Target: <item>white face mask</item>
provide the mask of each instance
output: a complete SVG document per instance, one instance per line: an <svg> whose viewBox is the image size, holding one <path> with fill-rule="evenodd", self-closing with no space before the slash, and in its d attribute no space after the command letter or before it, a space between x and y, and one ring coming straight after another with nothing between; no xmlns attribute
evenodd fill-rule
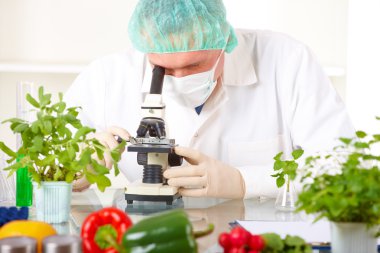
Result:
<svg viewBox="0 0 380 253"><path fill-rule="evenodd" d="M167 89L172 91L176 101L187 107L194 108L204 104L211 94L217 84L217 80L214 80L215 71L220 59L220 56L212 69L208 71L183 77L180 78L168 75L165 75L164 83L164 87L166 86Z"/></svg>

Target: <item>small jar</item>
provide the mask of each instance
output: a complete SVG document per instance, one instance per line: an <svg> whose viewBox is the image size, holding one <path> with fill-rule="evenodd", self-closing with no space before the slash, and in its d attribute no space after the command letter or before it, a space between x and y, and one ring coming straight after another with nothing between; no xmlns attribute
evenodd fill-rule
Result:
<svg viewBox="0 0 380 253"><path fill-rule="evenodd" d="M3 253L36 253L37 251L37 242L35 239L28 237L23 237L19 236L21 237L13 237L5 238L0 240L0 252Z"/></svg>
<svg viewBox="0 0 380 253"><path fill-rule="evenodd" d="M55 236L50 236L44 239L42 243L43 253L81 253L82 251L82 242L80 238L81 237L70 235L53 235Z"/></svg>

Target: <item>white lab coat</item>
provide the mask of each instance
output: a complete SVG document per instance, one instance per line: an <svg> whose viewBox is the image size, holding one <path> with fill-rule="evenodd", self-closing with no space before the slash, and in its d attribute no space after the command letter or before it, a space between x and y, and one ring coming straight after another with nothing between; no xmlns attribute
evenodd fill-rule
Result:
<svg viewBox="0 0 380 253"><path fill-rule="evenodd" d="M308 153L332 148L336 143L336 139L341 136L353 136L354 130L343 103L332 86L328 77L307 47L285 35L268 31L237 31L239 46L230 54L226 54L222 89L207 101L200 115L197 115L194 109L181 106L172 99L173 94L164 87L163 95L166 106L166 122L169 134L179 145L191 147L237 168L241 173L246 185L245 198L257 196L276 196L276 181L270 176L273 172L273 157L283 150L288 157L294 148L301 147ZM140 108L145 93L149 92L151 77L151 67L145 55L134 50L130 50L124 53L107 56L92 63L75 81L65 96L66 101L71 105L79 105L83 107L82 118L84 123L101 131L110 126L118 126L124 128L134 136L141 119ZM142 177L142 169L136 162L136 154L124 152L120 166L122 171L130 182Z"/></svg>

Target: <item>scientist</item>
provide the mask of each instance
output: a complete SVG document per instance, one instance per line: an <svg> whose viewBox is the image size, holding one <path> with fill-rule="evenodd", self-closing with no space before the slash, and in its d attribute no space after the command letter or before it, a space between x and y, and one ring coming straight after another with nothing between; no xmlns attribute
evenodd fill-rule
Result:
<svg viewBox="0 0 380 253"><path fill-rule="evenodd" d="M139 0L129 25L129 36L135 48L126 52L105 57L92 63L75 81L65 96L70 105L80 105L83 109L82 122L97 129L96 137L111 149L117 145L114 135L125 139L134 136L141 119L140 108L145 94L149 91L153 65L161 66L166 69L163 91L163 99L166 105L166 123L170 139L174 137L180 146L174 150L177 154L185 157L188 163L181 168L167 169L164 174L170 186L178 186L183 196L202 197L247 198L258 196L275 196L276 184L272 177L273 157L282 150L288 157L294 148L301 147L308 153L332 148L339 136L353 136L354 131L343 103L332 86L322 68L308 48L301 43L285 35L268 31L235 31L227 21L225 8L221 0ZM142 178L142 168L137 164L135 153L124 154L120 166L124 175L131 182ZM83 178L73 186L79 191L89 186ZM105 159L106 167L112 167L110 159Z"/></svg>

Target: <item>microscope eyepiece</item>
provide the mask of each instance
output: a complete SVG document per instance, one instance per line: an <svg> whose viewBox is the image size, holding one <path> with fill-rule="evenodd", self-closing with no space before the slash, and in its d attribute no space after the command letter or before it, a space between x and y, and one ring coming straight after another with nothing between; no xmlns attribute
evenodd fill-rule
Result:
<svg viewBox="0 0 380 253"><path fill-rule="evenodd" d="M151 83L150 94L162 94L163 83L165 74L165 68L159 66L155 66L153 70L152 80Z"/></svg>

